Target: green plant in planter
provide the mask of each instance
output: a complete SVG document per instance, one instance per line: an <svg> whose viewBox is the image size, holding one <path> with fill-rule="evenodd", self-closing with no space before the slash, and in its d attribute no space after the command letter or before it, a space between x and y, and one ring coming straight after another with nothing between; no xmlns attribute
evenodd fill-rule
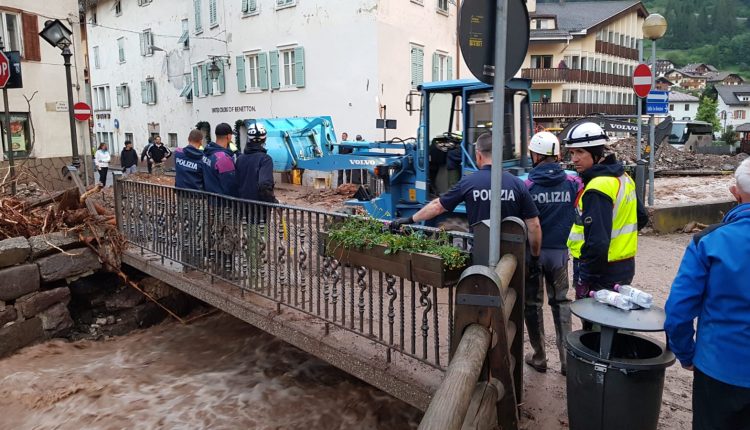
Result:
<svg viewBox="0 0 750 430"><path fill-rule="evenodd" d="M408 234L403 235L390 233L386 224L373 218L355 217L349 217L344 221L332 227L328 233L328 246L333 243L346 249L358 248L363 249L369 249L376 245L386 246L385 254L394 254L398 252L406 252L431 254L441 258L446 269L461 269L468 263L468 254L452 245L449 236L445 231L430 237L421 231L412 231Z"/></svg>

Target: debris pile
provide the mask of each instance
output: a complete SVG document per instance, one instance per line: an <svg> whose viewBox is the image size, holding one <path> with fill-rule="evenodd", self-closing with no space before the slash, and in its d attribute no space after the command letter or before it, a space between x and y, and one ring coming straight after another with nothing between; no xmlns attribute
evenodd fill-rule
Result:
<svg viewBox="0 0 750 430"><path fill-rule="evenodd" d="M693 153L677 149L670 145L665 143L658 148L655 157L656 170L717 171L733 171L748 154L740 154L736 156L724 155L700 154ZM629 164L633 164L637 161L636 152L636 139L632 138L624 138L612 142L608 149L616 154L619 160ZM643 157L647 158L649 154L644 154Z"/></svg>

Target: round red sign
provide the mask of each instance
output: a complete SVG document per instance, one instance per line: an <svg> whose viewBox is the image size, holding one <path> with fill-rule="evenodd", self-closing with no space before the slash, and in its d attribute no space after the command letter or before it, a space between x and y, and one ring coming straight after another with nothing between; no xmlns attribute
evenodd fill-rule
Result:
<svg viewBox="0 0 750 430"><path fill-rule="evenodd" d="M90 119L91 115L91 110L90 106L83 102L79 102L74 104L73 109L74 107L74 118L79 121L86 121Z"/></svg>
<svg viewBox="0 0 750 430"><path fill-rule="evenodd" d="M652 73L648 65L641 63L634 69L633 76L633 88L636 95L640 98L646 98L651 90L653 83Z"/></svg>

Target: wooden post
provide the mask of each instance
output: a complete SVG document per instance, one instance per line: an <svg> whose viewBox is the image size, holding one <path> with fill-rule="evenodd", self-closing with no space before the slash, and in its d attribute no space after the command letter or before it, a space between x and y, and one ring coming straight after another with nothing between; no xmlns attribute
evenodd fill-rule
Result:
<svg viewBox="0 0 750 430"><path fill-rule="evenodd" d="M516 297L516 302L510 313L505 315L517 331L510 345L510 353L515 363L513 371L513 377L515 389L515 399L518 403L522 403L523 389L523 360L524 322L525 272L527 233L526 225L521 219L514 217L508 217L503 220L502 229L501 246L505 255L513 255L516 260L516 266L512 277L507 285L509 289L515 291Z"/></svg>

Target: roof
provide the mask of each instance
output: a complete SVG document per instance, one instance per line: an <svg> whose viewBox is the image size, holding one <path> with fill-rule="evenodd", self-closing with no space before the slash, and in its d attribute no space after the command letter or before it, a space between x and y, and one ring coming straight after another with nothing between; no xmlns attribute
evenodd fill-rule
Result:
<svg viewBox="0 0 750 430"><path fill-rule="evenodd" d="M746 94L750 95L750 85L716 85L715 88L717 91L719 97L723 100L725 104L730 105L750 105L750 102L744 102L740 101L737 97L737 93Z"/></svg>
<svg viewBox="0 0 750 430"><path fill-rule="evenodd" d="M684 76L695 79L707 79L707 75L703 75L689 72L690 71L686 71L683 69L671 69L665 73L665 75L672 74L670 73L676 72Z"/></svg>
<svg viewBox="0 0 750 430"><path fill-rule="evenodd" d="M681 102L688 103L693 102L698 103L700 98L685 93L677 92L669 92L669 102Z"/></svg>
<svg viewBox="0 0 750 430"><path fill-rule="evenodd" d="M733 76L739 78L740 82L744 82L744 79L736 73L728 72L710 72L706 74L708 82L717 82L724 81L727 77Z"/></svg>
<svg viewBox="0 0 750 430"><path fill-rule="evenodd" d="M693 71L697 69L697 68L701 66L705 66L708 70L710 72L715 72L719 70L715 67L709 64L703 63L690 63L683 67L682 70L689 71Z"/></svg>
<svg viewBox="0 0 750 430"><path fill-rule="evenodd" d="M537 8L533 16L543 17L556 16L558 29L554 30L531 30L531 39L540 39L542 35L560 38L569 38L570 33L587 34L591 30L606 23L619 15L635 8L639 14L645 17L647 12L641 1L630 0L626 1L591 1L555 3L537 3Z"/></svg>
<svg viewBox="0 0 750 430"><path fill-rule="evenodd" d="M657 83L658 82L665 82L671 85L674 85L674 83L665 77L663 76L656 78Z"/></svg>
<svg viewBox="0 0 750 430"><path fill-rule="evenodd" d="M745 123L736 127L735 131L740 132L750 132L750 123Z"/></svg>

